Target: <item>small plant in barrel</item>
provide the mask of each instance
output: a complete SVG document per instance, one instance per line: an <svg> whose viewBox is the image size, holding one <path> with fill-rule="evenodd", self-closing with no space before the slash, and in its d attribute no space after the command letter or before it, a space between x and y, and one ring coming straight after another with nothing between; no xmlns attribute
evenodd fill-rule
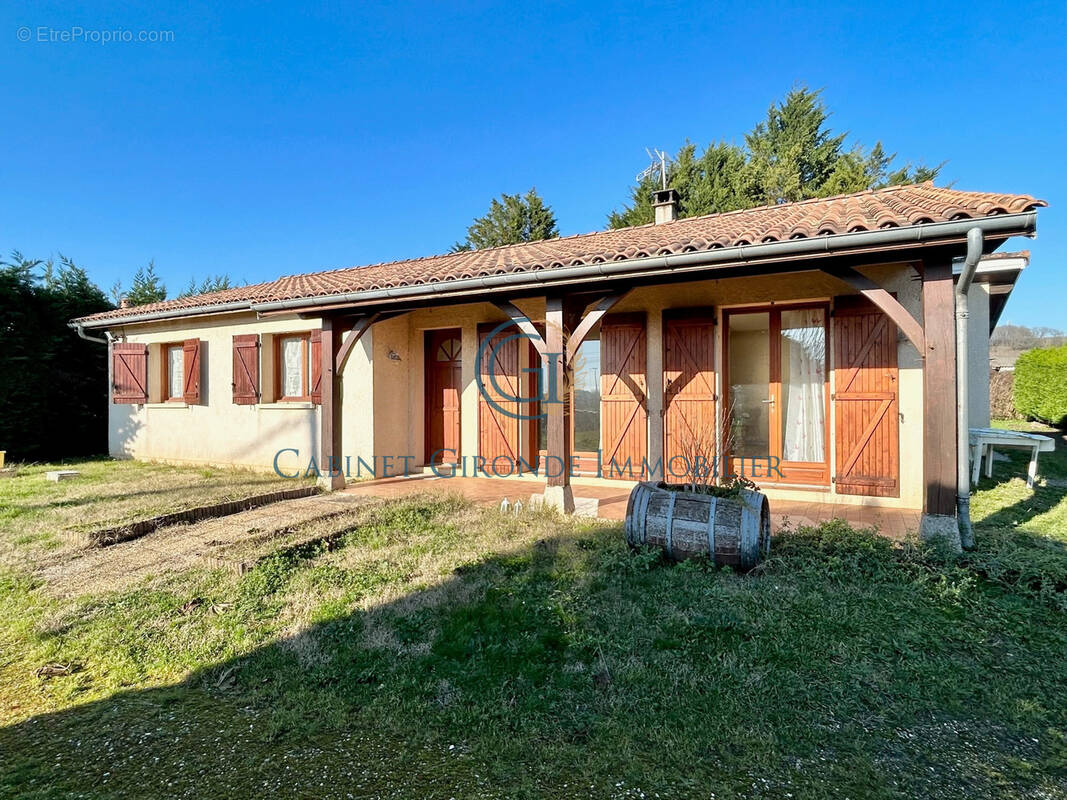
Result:
<svg viewBox="0 0 1067 800"><path fill-rule="evenodd" d="M676 560L708 556L716 565L726 565L743 570L751 569L770 553L770 521L768 500L755 484L742 476L724 475L717 457L715 425L691 427L684 436L674 460L676 466L684 460L685 472L670 469L672 483L646 481L637 484L632 491L628 503L625 525L627 541L632 547L645 546L661 547L669 558ZM724 431L732 430L728 424L718 426ZM730 420L727 412L722 422Z"/></svg>

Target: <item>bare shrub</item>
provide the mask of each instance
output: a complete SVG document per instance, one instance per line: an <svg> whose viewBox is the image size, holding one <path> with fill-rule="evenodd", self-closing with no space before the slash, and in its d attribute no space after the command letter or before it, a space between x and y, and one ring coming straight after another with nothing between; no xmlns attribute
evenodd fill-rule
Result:
<svg viewBox="0 0 1067 800"><path fill-rule="evenodd" d="M733 423L734 413L732 405L726 408L721 404L716 407L716 421L710 424L696 425L687 425L681 436L679 451L684 460L685 476L675 473L670 476L676 479L685 478L681 482L688 491L699 492L708 487L719 484L724 465L719 463L720 454L717 444L718 434L717 429L721 431L723 442L723 453L729 453L736 444L736 427Z"/></svg>
<svg viewBox="0 0 1067 800"><path fill-rule="evenodd" d="M991 371L989 383L990 401L990 414L993 419L1015 419L1018 415L1014 406L1013 397L1014 371Z"/></svg>

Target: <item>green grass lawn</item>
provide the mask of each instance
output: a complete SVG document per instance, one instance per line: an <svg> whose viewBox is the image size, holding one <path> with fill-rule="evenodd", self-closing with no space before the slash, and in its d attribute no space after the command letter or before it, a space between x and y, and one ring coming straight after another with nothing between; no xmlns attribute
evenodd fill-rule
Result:
<svg viewBox="0 0 1067 800"><path fill-rule="evenodd" d="M977 549L960 559L833 523L776 538L770 562L748 576L696 562L668 565L652 552L629 552L618 526L538 514L507 516L434 494L395 501L344 519L339 537L273 550L243 575L208 569L187 570L122 593L55 599L26 566L10 566L0 579L0 797L307 797L724 798L1067 797L1067 562L1064 489L1019 490L1016 462L1002 463L974 497ZM1063 448L1041 459L1047 475L1067 473ZM71 665L71 674L39 678L34 670L48 663Z"/></svg>

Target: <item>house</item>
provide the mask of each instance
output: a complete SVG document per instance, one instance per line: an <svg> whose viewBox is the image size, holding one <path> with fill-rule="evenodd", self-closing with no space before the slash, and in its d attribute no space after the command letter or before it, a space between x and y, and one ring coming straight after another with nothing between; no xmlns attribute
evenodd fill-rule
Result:
<svg viewBox="0 0 1067 800"><path fill-rule="evenodd" d="M110 452L118 457L275 468L286 474L338 465L328 480L336 489L349 477L447 464L461 474L480 469L501 475L545 467L546 499L567 510L573 506L573 482L673 478L697 439L723 474L750 474L772 498L924 509L924 528L955 528L957 493L957 325L953 278L1014 235L1034 236L1039 201L1031 197L944 189L927 183L678 220L674 190L657 191L655 224L491 249L284 277L275 281L96 314L70 323L84 334L105 332L111 351ZM1014 262L999 270L986 264L965 294L970 311L959 335L971 341L961 371L981 422L990 326L1019 272Z"/></svg>

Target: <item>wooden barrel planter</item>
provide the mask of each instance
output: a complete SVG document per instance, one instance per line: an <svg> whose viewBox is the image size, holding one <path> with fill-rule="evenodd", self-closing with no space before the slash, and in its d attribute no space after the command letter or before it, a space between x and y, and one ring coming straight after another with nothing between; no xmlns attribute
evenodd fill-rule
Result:
<svg viewBox="0 0 1067 800"><path fill-rule="evenodd" d="M663 548L670 559L679 560L700 556L710 557L717 565L728 565L743 570L749 570L770 553L770 521L768 500L761 492L743 489L736 495L726 497L669 489L663 483L641 482L635 486L629 497L625 525L626 540L631 546L648 545Z"/></svg>

